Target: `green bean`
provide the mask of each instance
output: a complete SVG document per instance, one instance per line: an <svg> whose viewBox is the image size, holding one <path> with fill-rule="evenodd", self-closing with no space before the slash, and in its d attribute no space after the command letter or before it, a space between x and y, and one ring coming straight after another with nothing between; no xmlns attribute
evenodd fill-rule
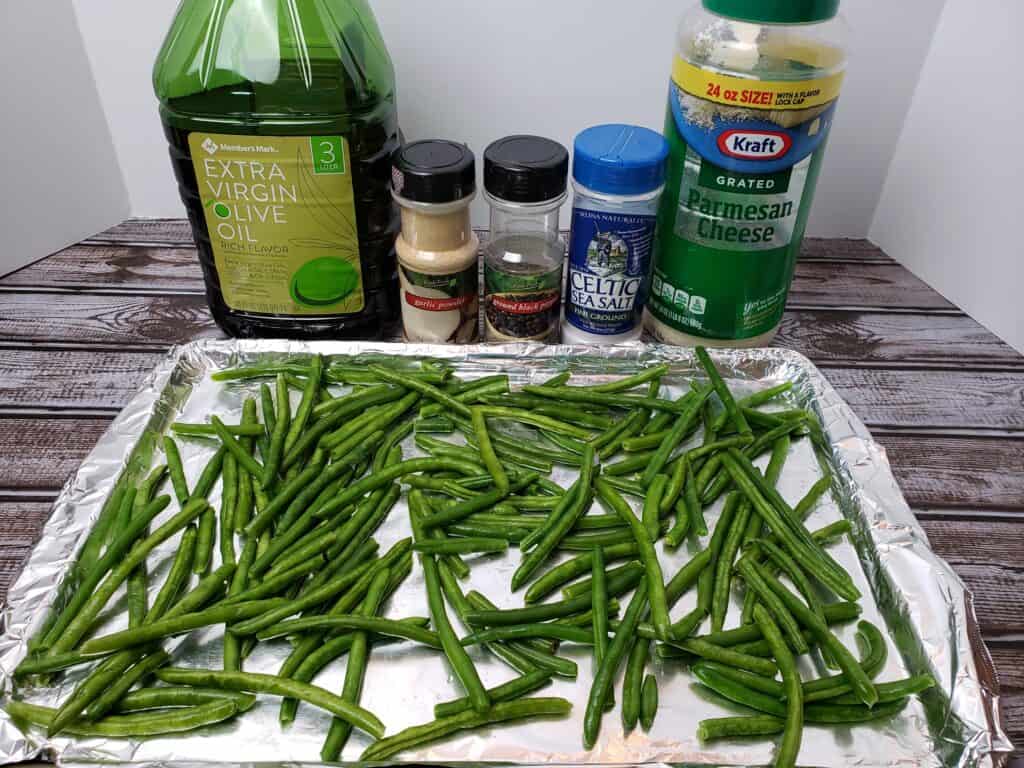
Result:
<svg viewBox="0 0 1024 768"><path fill-rule="evenodd" d="M369 634L364 631L357 631L350 648L342 694L342 698L355 705L359 703L363 687L369 655ZM351 724L334 717L321 752L321 758L324 762L337 760L351 733ZM391 573L385 568L375 576L369 588L361 609L361 615L368 618L375 617L383 600Z"/></svg>
<svg viewBox="0 0 1024 768"><path fill-rule="evenodd" d="M276 404L274 424L270 437L269 455L266 456L263 473L259 479L262 488L269 489L275 481L280 470L285 448L285 442L291 426L291 412L288 385L282 373L276 377ZM264 413L268 413L265 400Z"/></svg>
<svg viewBox="0 0 1024 768"><path fill-rule="evenodd" d="M635 542L635 538L627 526L621 529L609 530L589 531L579 534L568 536L559 543L559 550L578 551L586 551L596 546L606 547Z"/></svg>
<svg viewBox="0 0 1024 768"><path fill-rule="evenodd" d="M75 601L74 612L67 611L67 620L59 622L65 626L47 653L54 655L74 648L120 585L125 581L132 570L144 561L151 551L191 522L208 507L205 500L197 499L189 502L173 517L141 541L136 541L138 534L170 501L169 497L163 496L156 499L147 506L143 514L131 521L131 528L125 531L111 545L101 561L106 567L94 569L95 578L90 574L88 586L83 585L78 590L85 597Z"/></svg>
<svg viewBox="0 0 1024 768"><path fill-rule="evenodd" d="M880 704L903 700L906 697L918 694L935 686L935 679L930 674L922 674L895 681L875 684ZM845 705L849 704L856 705L861 701L851 693L847 693L829 700L827 704Z"/></svg>
<svg viewBox="0 0 1024 768"><path fill-rule="evenodd" d="M857 637L864 647L863 657L860 662L860 667L869 679L873 679L883 668L887 659L888 651L884 636L874 625L866 621L858 622ZM853 691L853 685L845 673L821 678L808 682L805 686L805 700L809 702L831 699Z"/></svg>
<svg viewBox="0 0 1024 768"><path fill-rule="evenodd" d="M462 639L462 644L466 646L496 642L537 638L542 638L588 645L593 643L593 635L590 630L556 623L533 623L512 626L498 627L473 632Z"/></svg>
<svg viewBox="0 0 1024 768"><path fill-rule="evenodd" d="M199 706L226 701L233 702L241 713L247 711L255 705L256 697L250 694L214 689L172 686L141 688L126 693L116 704L115 710L120 713L124 713L158 709L169 707L177 708Z"/></svg>
<svg viewBox="0 0 1024 768"><path fill-rule="evenodd" d="M578 478L570 488L568 492L557 498L556 504L547 517L529 534L521 541L520 548L523 552L533 548L551 534L558 527L560 522L564 517L572 512L576 512L576 520L573 521L573 525L585 511L580 509L585 502L581 502L579 495L584 483ZM520 520L520 525L529 525L534 521ZM588 472L592 472L592 465Z"/></svg>
<svg viewBox="0 0 1024 768"><path fill-rule="evenodd" d="M654 457L654 452L650 451L634 455L628 458L613 464L607 465L603 468L603 475L612 477L630 474L634 473L648 466Z"/></svg>
<svg viewBox="0 0 1024 768"><path fill-rule="evenodd" d="M606 573L606 592L613 597L620 596L634 588L645 575L646 571L640 562L630 562ZM565 598L569 599L590 593L592 589L592 580L588 578L563 588L562 593Z"/></svg>
<svg viewBox="0 0 1024 768"><path fill-rule="evenodd" d="M728 388L705 349L698 346L695 350L698 359L705 370L714 389L722 403L729 420L735 425L736 431L742 434L751 434L751 429Z"/></svg>
<svg viewBox="0 0 1024 768"><path fill-rule="evenodd" d="M691 399L666 434L645 469L641 481L645 485L650 485L656 475L660 473L683 438L697 423L703 405L711 390L704 390L695 397Z"/></svg>
<svg viewBox="0 0 1024 768"><path fill-rule="evenodd" d="M108 713L121 698L138 682L144 679L157 669L170 661L170 655L161 649L151 654L145 655L122 674L100 693L86 710L82 719L94 722Z"/></svg>
<svg viewBox="0 0 1024 768"><path fill-rule="evenodd" d="M224 721L241 712L238 703L230 700L223 700L199 706L183 708L172 712L155 711L121 716L110 716L93 723L76 723L67 725L62 730L74 736L113 738L121 739L163 735L188 731ZM3 706L13 718L51 729L56 713L54 709L16 701L9 701Z"/></svg>
<svg viewBox="0 0 1024 768"><path fill-rule="evenodd" d="M606 504L629 525L639 551L639 558L645 569L652 620L659 638L666 641L669 637L670 626L663 574L652 539L643 524L635 516L629 506L616 490L603 481L603 478L597 478L596 487L600 499Z"/></svg>
<svg viewBox="0 0 1024 768"><path fill-rule="evenodd" d="M604 405L623 408L642 408L679 413L685 408L685 404L648 396L619 395L612 393L603 393L579 388L565 387L551 388L526 385L523 389L525 392L558 401Z"/></svg>
<svg viewBox="0 0 1024 768"><path fill-rule="evenodd" d="M162 616L170 609L189 580L192 561L195 553L196 537L196 528L191 525L185 528L172 564L164 583L154 599L148 615L155 616Z"/></svg>
<svg viewBox="0 0 1024 768"><path fill-rule="evenodd" d="M801 681L795 660L772 617L766 609L759 605L754 608L754 617L771 649L779 667L786 694L786 723L782 739L778 747L774 765L783 768L795 768L802 738L803 724L803 702Z"/></svg>
<svg viewBox="0 0 1024 768"><path fill-rule="evenodd" d="M819 499L831 489L832 481L831 477L827 476L819 479L811 488L807 493L797 504L794 508L794 515L797 520L805 520L812 510Z"/></svg>
<svg viewBox="0 0 1024 768"><path fill-rule="evenodd" d="M643 638L637 638L629 652L622 686L623 690L622 702L622 720L624 729L627 733L635 728L640 715L641 706L643 676L650 650L650 642Z"/></svg>
<svg viewBox="0 0 1024 768"><path fill-rule="evenodd" d="M441 642L436 632L432 632L405 621L398 622L385 618L361 615L330 614L326 616L320 615L308 616L273 625L256 633L256 637L263 640L314 631L334 632L338 630L353 630L406 639L433 648L441 648Z"/></svg>
<svg viewBox="0 0 1024 768"><path fill-rule="evenodd" d="M616 454L625 440L641 428L648 420L647 412L642 409L637 409L592 440L591 443L598 452L599 458L603 461Z"/></svg>
<svg viewBox="0 0 1024 768"><path fill-rule="evenodd" d="M688 652L706 659L726 665L771 677L779 670L773 661L743 653L733 649L715 645L695 638L682 641L674 642L672 644Z"/></svg>
<svg viewBox="0 0 1024 768"><path fill-rule="evenodd" d="M660 518L661 502L670 479L665 475L656 475L649 487L642 510L642 521L652 542L656 540L660 534Z"/></svg>
<svg viewBox="0 0 1024 768"><path fill-rule="evenodd" d="M295 444L304 430L311 414L312 409L316 404L317 397L323 372L323 362L320 354L313 354L310 361L307 380L301 398L300 403L292 419L285 438L284 447L285 454Z"/></svg>
<svg viewBox="0 0 1024 768"><path fill-rule="evenodd" d="M416 392L438 403L445 408L468 418L472 415L468 406L429 383L416 378L392 371L377 365L369 365L369 370L383 380Z"/></svg>
<svg viewBox="0 0 1024 768"><path fill-rule="evenodd" d="M212 558L216 535L217 518L212 508L208 508L201 514L198 525L198 531L196 555L193 562L193 572L200 577L205 576L211 568Z"/></svg>
<svg viewBox="0 0 1024 768"><path fill-rule="evenodd" d="M809 609L780 582L762 570L760 574L769 587L782 601L797 620L812 633L822 647L828 649L848 679L859 699L870 708L877 702L877 694L870 679L852 655L832 633L825 622ZM756 564L752 564L755 569L760 568Z"/></svg>
<svg viewBox="0 0 1024 768"><path fill-rule="evenodd" d="M520 676L487 691L489 699L495 704L518 699L547 685L551 679L551 673L545 670L536 670ZM436 704L434 708L434 716L438 719L458 714L472 708L468 698L464 697Z"/></svg>
<svg viewBox="0 0 1024 768"><path fill-rule="evenodd" d="M763 551L774 564L779 569L787 575L801 594L811 609L820 617L824 619L823 605L817 595L813 586L799 565L784 551L773 542L767 540L755 540L755 546Z"/></svg>
<svg viewBox="0 0 1024 768"><path fill-rule="evenodd" d="M586 441L590 439L591 434L588 430L552 418L547 416L520 409L496 406L479 406L485 416L495 418L517 421Z"/></svg>
<svg viewBox="0 0 1024 768"><path fill-rule="evenodd" d="M429 418L418 418L413 423L413 427L416 434L450 434L454 432L456 428L455 422L450 418L443 416L436 416Z"/></svg>
<svg viewBox="0 0 1024 768"><path fill-rule="evenodd" d="M385 729L383 723L372 713L318 687L270 675L240 672L221 672L212 670L167 668L157 671L157 677L165 683L204 686L233 690L292 697L305 701L349 722L374 738L382 738Z"/></svg>
<svg viewBox="0 0 1024 768"><path fill-rule="evenodd" d="M704 719L698 725L698 738L704 743L730 738L751 738L761 736L775 735L782 732L785 727L785 722L782 718L765 715L756 716L742 716Z"/></svg>
<svg viewBox="0 0 1024 768"><path fill-rule="evenodd" d="M605 562L611 562L616 560L635 557L638 552L637 546L633 541L628 543L602 549L596 548L575 557L554 567L536 580L527 591L524 598L526 603L535 603L576 577L592 569L594 549L600 549Z"/></svg>
<svg viewBox="0 0 1024 768"><path fill-rule="evenodd" d="M468 404L476 401L481 396L501 394L509 391L508 375L503 374L484 377L464 383L456 390L450 393L456 400ZM423 406L420 410L420 419L438 416L444 413L444 406L435 402Z"/></svg>
<svg viewBox="0 0 1024 768"><path fill-rule="evenodd" d="M223 467L222 478L223 485L221 507L219 535L220 554L222 562L234 562L236 558L233 538L235 509L237 505L239 473L234 455L228 454L225 458Z"/></svg>
<svg viewBox="0 0 1024 768"><path fill-rule="evenodd" d="M793 386L791 382L786 382L754 393L745 397L736 400L736 405L741 408L756 408L771 401L780 395L791 390ZM712 423L712 428L717 432L723 429L729 417L728 411L723 411L716 416Z"/></svg>
<svg viewBox="0 0 1024 768"><path fill-rule="evenodd" d="M264 432L260 437L270 438L276 426L276 416L273 398L270 388L266 382L260 383L260 405L264 426Z"/></svg>
<svg viewBox="0 0 1024 768"><path fill-rule="evenodd" d="M478 537L471 538L436 540L429 540L414 545L415 551L431 555L470 554L487 553L502 553L508 550L508 541L503 539Z"/></svg>
<svg viewBox="0 0 1024 768"><path fill-rule="evenodd" d="M641 696L641 706L640 719L641 725L644 731L649 731L653 726L654 720L656 716L658 705L658 690L656 678L651 674L647 674L643 682Z"/></svg>
<svg viewBox="0 0 1024 768"><path fill-rule="evenodd" d="M163 619L134 628L117 632L87 641L82 647L83 653L93 653L113 651L140 645L164 638L186 633L198 628L224 623L239 621L258 615L281 605L283 601L279 598L217 606L206 610Z"/></svg>
<svg viewBox="0 0 1024 768"><path fill-rule="evenodd" d="M775 594L766 581L764 572L748 554L737 563L736 567L748 588L756 593L759 600L765 604L781 627L794 651L800 654L807 653L808 647L801 632L799 624L784 602ZM720 631L722 626L712 626L713 631Z"/></svg>
<svg viewBox="0 0 1024 768"><path fill-rule="evenodd" d="M585 749L591 749L596 742L603 713L620 665L634 639L635 629L643 618L647 608L648 581L643 581L634 593L622 622L615 634L602 663L598 667L589 693L584 721L584 730L583 741Z"/></svg>
<svg viewBox="0 0 1024 768"><path fill-rule="evenodd" d="M585 388L595 392L613 393L623 392L654 380L659 380L669 372L669 366L665 364L659 364L646 369L639 373L603 384Z"/></svg>
<svg viewBox="0 0 1024 768"><path fill-rule="evenodd" d="M729 529L717 557L713 582L710 614L712 631L719 631L723 629L729 602L733 564L742 542L752 510L748 502L739 502L733 519L729 523Z"/></svg>
<svg viewBox="0 0 1024 768"><path fill-rule="evenodd" d="M170 427L172 433L181 437L218 438L218 434L213 424L206 424L175 422ZM256 425L227 425L226 428L229 434L236 436L258 437L263 434L263 428Z"/></svg>
<svg viewBox="0 0 1024 768"><path fill-rule="evenodd" d="M690 589L710 563L712 553L708 548L699 552L675 574L665 587L665 591L667 604L670 610L686 592Z"/></svg>
<svg viewBox="0 0 1024 768"><path fill-rule="evenodd" d="M484 597L476 595L469 597L463 594L451 570L445 562L441 562L438 568L444 593L447 599L463 623L469 625L465 617L473 610L478 609L489 610L490 606ZM539 668L516 649L515 644L494 643L484 645L490 652L520 674L524 675Z"/></svg>
<svg viewBox="0 0 1024 768"><path fill-rule="evenodd" d="M686 477L686 468L690 461L685 456L681 456L672 462L669 467L668 481L659 503L658 514L659 519L670 512L681 497Z"/></svg>
<svg viewBox="0 0 1024 768"><path fill-rule="evenodd" d="M785 700L787 695L786 686L781 682L769 677L744 670L709 661L698 661L690 667L695 670L701 669L710 670L754 690L774 697L780 700ZM769 654L771 651L771 647L767 640L765 645L769 645ZM760 633L760 626L755 624L750 626L757 626ZM801 696L804 689L802 685Z"/></svg>
<svg viewBox="0 0 1024 768"><path fill-rule="evenodd" d="M750 461L733 449L721 454L723 463L737 485L752 504L755 510L788 550L810 573L844 599L855 600L860 597L860 592L852 583L851 578L828 557L802 525L784 517L782 513L763 496L757 482L742 467L739 461ZM755 469L758 478L763 479Z"/></svg>
<svg viewBox="0 0 1024 768"><path fill-rule="evenodd" d="M568 616L590 609L591 595L587 594L573 599L552 603L548 603L515 609L487 610L475 610L467 613L466 620L470 626L477 627L504 626L541 622Z"/></svg>
<svg viewBox="0 0 1024 768"><path fill-rule="evenodd" d="M569 714L572 705L567 701L559 698L530 698L494 704L482 713L469 710L425 724L408 728L398 733L378 741L368 747L359 758L363 762L384 761L396 754L446 737L459 731L477 729L510 721L538 717L563 717Z"/></svg>
<svg viewBox="0 0 1024 768"><path fill-rule="evenodd" d="M690 528L699 536L707 535L708 529L703 513L703 508L697 494L697 484L694 476L692 464L688 460L686 464L682 503L682 511L677 504L677 522L666 538L666 544L671 548L678 548Z"/></svg>
<svg viewBox="0 0 1024 768"><path fill-rule="evenodd" d="M532 550L526 555L513 575L511 583L513 591L518 590L558 547L560 543L586 512L590 505L590 488L593 475L594 451L592 446L587 446L583 459L583 464L577 484L576 496L565 506L564 511L557 508L551 514L554 522Z"/></svg>
<svg viewBox="0 0 1024 768"><path fill-rule="evenodd" d="M760 640L762 636L759 628L755 623L734 629L711 633L700 637L700 639L713 644L727 647ZM825 605L823 609L824 619L829 624L836 624L855 619L860 615L861 609L856 603L848 602L841 602Z"/></svg>
<svg viewBox="0 0 1024 768"><path fill-rule="evenodd" d="M439 569L436 561L431 555L419 554L433 624L439 636L445 655L470 699L474 711L478 713L486 712L490 704L486 691L472 662L459 640L448 619L442 592ZM416 542L425 542L425 530L419 516L423 507L423 496L421 491L413 490L409 496L410 509L415 510L410 516Z"/></svg>
<svg viewBox="0 0 1024 768"><path fill-rule="evenodd" d="M226 450L236 459L239 468L243 469L255 478L262 478L264 474L264 468L242 445L236 438L232 436L220 418L215 415L211 417L211 423Z"/></svg>
<svg viewBox="0 0 1024 768"><path fill-rule="evenodd" d="M606 561L605 554L601 548L595 547L590 554L591 570L592 574L591 578L592 612L591 632L594 649L593 654L595 670L599 668L607 653L609 643L608 639L609 625L608 604L609 598L607 588Z"/></svg>
<svg viewBox="0 0 1024 768"><path fill-rule="evenodd" d="M467 476L479 474L483 471L481 467L461 461L447 458L418 458L404 461L386 468L379 472L364 478L348 487L329 504L320 510L318 517L327 517L336 510L345 506L367 493L389 484L405 475L422 472L455 471Z"/></svg>
<svg viewBox="0 0 1024 768"><path fill-rule="evenodd" d="M163 438L164 450L172 486L179 504L185 504L189 497L188 486L179 450L173 438L168 435Z"/></svg>

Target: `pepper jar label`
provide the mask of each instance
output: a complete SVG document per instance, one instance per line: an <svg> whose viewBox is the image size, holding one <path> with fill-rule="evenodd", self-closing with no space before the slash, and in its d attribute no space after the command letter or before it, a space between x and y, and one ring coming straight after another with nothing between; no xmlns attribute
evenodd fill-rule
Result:
<svg viewBox="0 0 1024 768"><path fill-rule="evenodd" d="M447 274L432 274L415 271L404 265L400 265L401 301L406 340L416 342L439 343L472 343L478 339L478 271L475 265L460 272Z"/></svg>
<svg viewBox="0 0 1024 768"><path fill-rule="evenodd" d="M615 335L629 332L639 325L644 304L656 223L656 216L602 212L578 208L573 211L572 231L569 256L569 273L566 294L566 320L577 328L592 334Z"/></svg>
<svg viewBox="0 0 1024 768"><path fill-rule="evenodd" d="M485 312L489 338L501 340L550 340L555 334L559 324L562 272L561 267L551 271L522 274L506 272L485 264Z"/></svg>

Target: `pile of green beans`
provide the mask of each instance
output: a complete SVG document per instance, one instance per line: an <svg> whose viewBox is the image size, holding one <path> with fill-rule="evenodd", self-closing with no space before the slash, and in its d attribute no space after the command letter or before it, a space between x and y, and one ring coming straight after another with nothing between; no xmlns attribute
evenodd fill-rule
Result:
<svg viewBox="0 0 1024 768"><path fill-rule="evenodd" d="M281 697L281 724L292 722L300 705L318 707L333 716L320 758L339 761L353 728L374 739L359 759L380 761L460 732L536 717L565 717L572 705L562 698L529 698L553 678L578 679L578 664L559 652L562 645L586 646L593 659L582 743L594 746L605 714L619 700L624 731L654 729L664 668L681 658L701 685L755 713L700 722L701 740L779 735L776 766L795 767L805 724L855 724L893 716L934 682L927 673L876 684L887 657L886 639L875 626L861 621L856 635L865 647L859 660L836 638L833 625L858 619L860 589L826 549L850 528L843 520L812 533L804 522L833 484L828 472L792 507L776 489L793 441L822 433L812 414L790 403L788 382L736 396L706 350L696 350L703 376L691 378L683 396L666 397L663 384L681 385L665 363L581 387L569 371L514 391L505 373L464 381L446 363L388 359L328 361L318 355L221 371L214 379L245 393L241 413L170 425L155 470L134 459L114 487L16 675L44 684L67 668L92 666L56 710L14 700L5 705L11 717L56 735L138 738L190 731L245 715L259 695ZM451 670L460 695L435 705L435 720L386 736L385 722L359 704L372 654L383 643L414 644ZM508 590L525 590L522 607L499 608L485 595L462 587L476 566L515 547L522 553ZM168 640L215 626L224 627L223 670L177 668ZM422 574L430 616L385 617L388 601L416 566ZM382 553L375 535L405 495L412 534ZM247 657L261 643L291 643L276 675L245 671ZM96 636L97 620L122 584L126 586L127 628ZM486 688L475 666L480 652L492 655L515 672L509 681ZM798 657L818 653L839 672L805 682L798 673ZM321 669L347 655L344 686L336 693L315 685ZM163 584L151 586L154 550L179 535ZM661 552L680 551L685 541L694 555L666 581ZM569 488L549 479L555 464L579 472ZM735 589L744 592L737 626L726 628ZM677 611L677 603L696 586L696 608ZM410 435L421 456L403 456ZM207 503L220 483L219 510ZM764 472L752 462L770 453ZM612 688L624 671L619 699ZM174 497L160 493L168 478Z"/></svg>

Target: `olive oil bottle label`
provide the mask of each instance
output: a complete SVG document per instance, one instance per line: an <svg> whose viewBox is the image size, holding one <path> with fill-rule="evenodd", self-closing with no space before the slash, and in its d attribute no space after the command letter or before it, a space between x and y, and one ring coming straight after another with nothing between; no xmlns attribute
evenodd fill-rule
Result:
<svg viewBox="0 0 1024 768"><path fill-rule="evenodd" d="M189 144L211 242L217 275L225 303L233 310L267 315L322 316L353 314L362 311L365 303L358 243L351 164L347 140L340 136L280 137L194 133L189 136Z"/></svg>
<svg viewBox="0 0 1024 768"><path fill-rule="evenodd" d="M668 179L659 214L655 264L648 309L658 320L683 333L713 339L747 339L772 330L781 318L835 110L841 75L809 80L765 81L738 78L703 69L679 58L673 75L665 133L670 146Z"/></svg>

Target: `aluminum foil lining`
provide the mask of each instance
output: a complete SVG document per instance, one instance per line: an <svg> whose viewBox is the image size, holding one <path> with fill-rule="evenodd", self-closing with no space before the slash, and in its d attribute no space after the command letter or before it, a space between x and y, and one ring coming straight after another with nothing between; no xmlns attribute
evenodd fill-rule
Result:
<svg viewBox="0 0 1024 768"><path fill-rule="evenodd" d="M1012 747L1001 729L996 678L979 634L968 591L950 567L934 554L894 480L884 451L816 368L802 356L784 349L719 352L715 359L732 387L741 394L787 380L795 382L791 400L816 412L832 446L827 459L838 480L807 521L812 530L845 516L854 524L853 542L831 548L865 595L863 617L888 630L889 656L879 681L930 671L939 687L914 700L898 718L855 728L807 727L798 763L810 766L965 766L991 762ZM282 360L312 352L365 359L376 356L429 357L449 362L467 379L505 371L515 386L539 382L568 367L575 381L596 383L659 361L672 365L665 383L674 395L681 394L691 377L703 377L690 351L664 346L567 347L532 344L463 347L369 343L298 343L279 341L209 341L178 347L156 368L59 495L40 540L9 593L0 640L0 689L6 698L16 689L12 676L109 491L133 452L148 451L173 420L205 421L212 412L237 421L244 398L256 391L252 383L224 385L211 381L210 373L231 366ZM597 746L587 752L581 745L582 721L592 668L589 649L565 644L562 652L580 665L578 681L557 680L540 695L564 696L575 704L570 718L477 731L397 756L402 763L511 763L523 765L636 764L768 765L774 756L772 740L699 743L695 731L699 719L746 712L699 689L681 662L654 661L661 702L653 729L624 734L618 709L606 713ZM121 762L155 765L289 763L317 763L330 718L306 704L290 728L278 725L278 700L262 696L256 708L232 722L189 734L138 741L47 737L37 728L24 733L0 710L0 761L40 758L66 763ZM442 655L407 643L374 647L361 703L384 719L389 733L432 719L433 704L462 695ZM521 593L510 594L508 584L520 557L515 548L507 556L477 558L466 586L478 589L502 606L521 605ZM808 440L795 441L778 489L794 504L821 475ZM168 644L178 665L217 668L221 663L221 627ZM419 565L385 609L390 617L428 616ZM78 670L59 678L52 688L20 687L17 697L51 706L64 699L84 673ZM282 640L260 644L245 664L248 671L275 673L291 646ZM215 449L212 441L181 441L190 484ZM383 549L410 533L403 501L376 535ZM515 673L481 650L473 656L488 687L509 680ZM149 557L151 584L158 586L170 565L177 537ZM344 674L344 659L322 672L316 684L339 692ZM692 543L662 557L667 578L696 551ZM117 597L100 634L124 628L123 604ZM341 758L356 763L369 739L355 731ZM695 607L692 591L672 611L675 619ZM842 640L853 648L855 624L837 630ZM740 603L735 593L726 626L736 625ZM558 467L553 478L565 487L573 480L569 471ZM807 677L827 673L805 657ZM406 458L422 454L409 438L403 446ZM721 502L706 512L710 525L721 511ZM219 504L219 485L210 502Z"/></svg>

